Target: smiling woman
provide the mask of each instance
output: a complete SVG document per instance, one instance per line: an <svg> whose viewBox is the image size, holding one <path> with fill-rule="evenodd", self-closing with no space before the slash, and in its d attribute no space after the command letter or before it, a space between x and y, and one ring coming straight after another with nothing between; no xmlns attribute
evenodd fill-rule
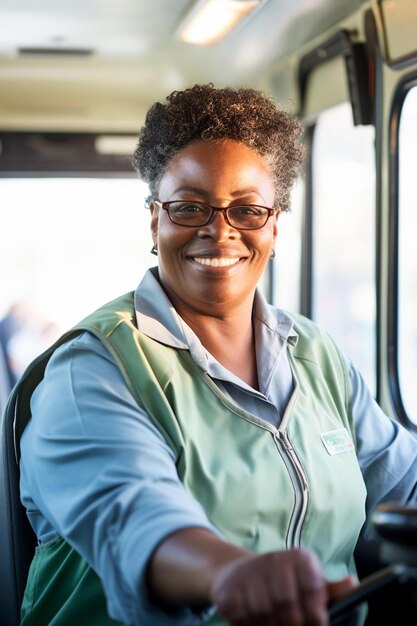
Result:
<svg viewBox="0 0 417 626"><path fill-rule="evenodd" d="M233 227L218 210L213 212L209 221L191 229L171 222L166 211L154 210L151 202L153 239L159 254L159 274L161 282L180 316L188 323L209 351L219 362L254 388L258 388L255 356L251 322L254 292L275 244L278 212L268 220L263 220L263 227L253 229ZM194 199L223 205L229 209L236 205L249 204L273 205L274 199L274 180L265 159L254 150L241 143L228 139L221 141L198 141L182 149L172 158L159 183L159 196L163 201L176 200L190 201ZM229 321L229 331L225 332L225 319Z"/></svg>
<svg viewBox="0 0 417 626"><path fill-rule="evenodd" d="M134 162L150 189L151 231L160 266L149 270L137 288L95 311L65 335L30 368L15 389L10 405L20 434L22 500L41 545L34 557L22 609L22 624L73 624L86 617L90 626L110 626L114 621L143 626L221 625L298 624L327 625L327 602L353 586L353 552L368 512L393 493L405 502L416 486L417 452L410 434L383 416L358 372L329 337L311 321L269 305L256 287L279 236L279 213L288 209L290 192L300 164L299 124L260 92L247 89L219 89L197 85L153 106L141 132ZM338 449L328 443L337 439Z"/></svg>

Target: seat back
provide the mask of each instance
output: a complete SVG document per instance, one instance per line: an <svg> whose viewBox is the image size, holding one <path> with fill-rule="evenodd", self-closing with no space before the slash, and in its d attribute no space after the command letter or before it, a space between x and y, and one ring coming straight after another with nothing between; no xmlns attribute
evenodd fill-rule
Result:
<svg viewBox="0 0 417 626"><path fill-rule="evenodd" d="M0 415L2 414L7 403L7 400L11 390L9 370L7 366L6 356L5 356L3 347L0 341Z"/></svg>
<svg viewBox="0 0 417 626"><path fill-rule="evenodd" d="M28 521L25 510L20 501L19 488L19 470L15 455L13 430L14 412L13 407L10 403L0 418L0 579L1 583L0 604L0 625L5 626L17 626L20 622L20 608L26 583L28 571L36 545L36 537Z"/></svg>

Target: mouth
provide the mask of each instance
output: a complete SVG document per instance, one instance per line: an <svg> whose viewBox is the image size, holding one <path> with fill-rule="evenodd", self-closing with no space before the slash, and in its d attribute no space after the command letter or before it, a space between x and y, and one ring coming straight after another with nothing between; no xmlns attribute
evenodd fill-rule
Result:
<svg viewBox="0 0 417 626"><path fill-rule="evenodd" d="M240 257L190 257L191 260L200 265L211 267L227 267L232 266L236 264L240 261Z"/></svg>

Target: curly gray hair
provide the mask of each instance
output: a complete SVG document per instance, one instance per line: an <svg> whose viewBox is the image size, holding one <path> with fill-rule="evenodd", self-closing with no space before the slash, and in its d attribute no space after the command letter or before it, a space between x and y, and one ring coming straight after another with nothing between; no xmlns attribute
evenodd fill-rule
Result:
<svg viewBox="0 0 417 626"><path fill-rule="evenodd" d="M183 91L175 91L168 96L165 103L156 102L148 111L145 123L140 132L138 145L134 153L133 164L142 179L149 184L151 196L156 196L159 183L171 158L189 143L199 140L212 140L231 139L242 143L256 151L266 159L274 178L276 204L283 211L289 210L289 194L299 171L302 160L302 149L300 144L301 126L292 116L278 108L273 99L256 90L249 88L216 88L210 85L197 85Z"/></svg>

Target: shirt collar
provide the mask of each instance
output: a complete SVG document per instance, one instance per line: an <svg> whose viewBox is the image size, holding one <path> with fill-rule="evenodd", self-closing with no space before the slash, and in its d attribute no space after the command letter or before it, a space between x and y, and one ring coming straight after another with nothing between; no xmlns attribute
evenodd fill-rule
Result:
<svg viewBox="0 0 417 626"><path fill-rule="evenodd" d="M136 315L137 326L139 330L149 337L159 342L175 348L184 349L188 349L188 343L185 336L182 325L182 321L166 294L161 285L158 278L158 267L153 267L148 270L137 288L134 295L134 300Z"/></svg>
<svg viewBox="0 0 417 626"><path fill-rule="evenodd" d="M138 329L149 337L168 346L181 349L190 349L190 344L195 345L196 336L188 325L182 320L169 300L158 279L158 268L154 267L147 271L135 292L134 299ZM280 343L288 341L291 345L296 345L298 336L293 327L295 320L285 311L269 304L261 293L257 289L254 304L254 315L256 339L262 334L261 329L269 330L280 339Z"/></svg>
<svg viewBox="0 0 417 626"><path fill-rule="evenodd" d="M294 320L290 314L282 309L269 304L261 292L258 289L255 294L254 309L255 331L259 323L262 324L272 332L277 334L283 342L287 341L292 345L296 346L298 339L298 335L294 328Z"/></svg>

